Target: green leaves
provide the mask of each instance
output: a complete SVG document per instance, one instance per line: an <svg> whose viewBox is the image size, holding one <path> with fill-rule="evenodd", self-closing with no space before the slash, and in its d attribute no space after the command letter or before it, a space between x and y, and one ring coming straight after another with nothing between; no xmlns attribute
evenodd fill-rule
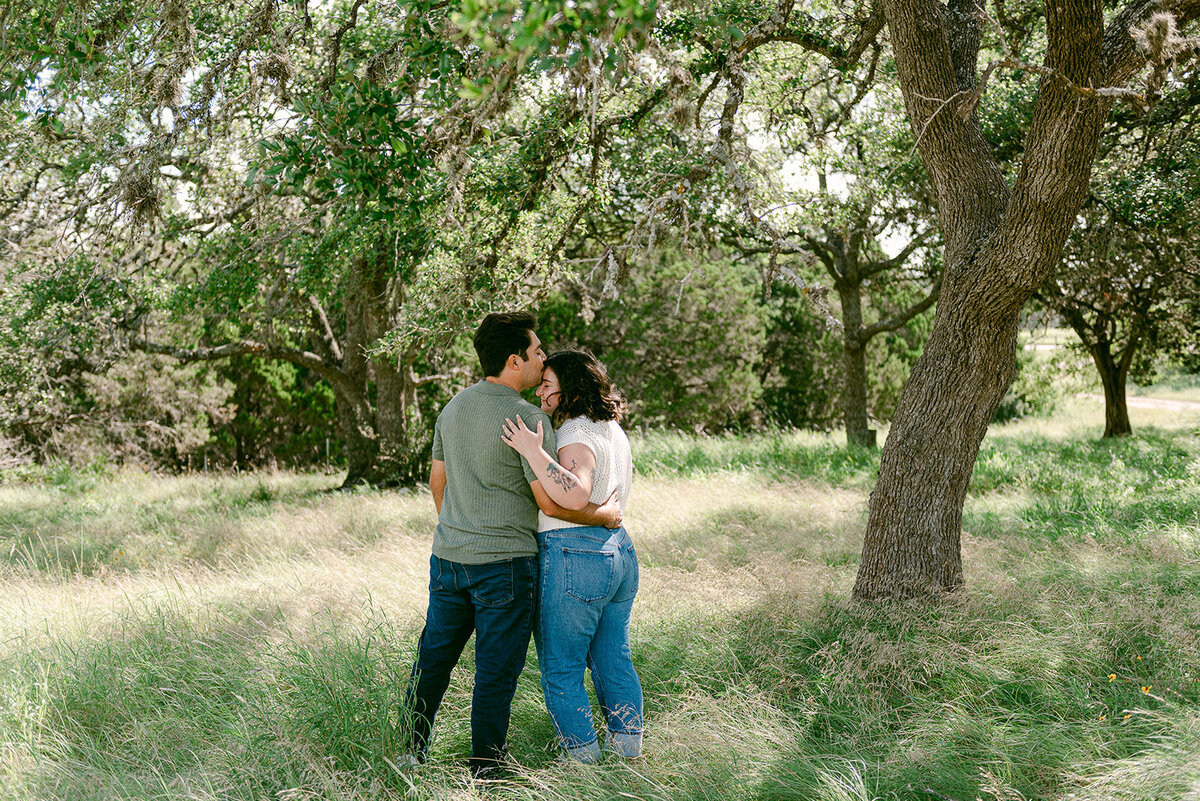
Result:
<svg viewBox="0 0 1200 801"><path fill-rule="evenodd" d="M315 195L320 201L346 204L375 212L375 216L418 213L425 204L436 201L438 193L430 179L432 167L418 122L398 112L408 100L389 88L360 80L334 86L328 99L311 98L295 106L302 115L294 130L277 138L261 140L259 160L252 166L248 184L260 176L279 193Z"/></svg>
<svg viewBox="0 0 1200 801"><path fill-rule="evenodd" d="M491 67L516 64L519 69L528 64L541 71L556 68L574 69L581 60L598 63L607 77L612 78L625 62L628 53L620 45L627 43L635 46L644 39L655 24L657 1L616 0L612 2L593 0L542 3L505 0L466 0L452 19L473 42L488 54ZM498 89L490 79L473 76L465 80L460 96L473 99L480 98Z"/></svg>

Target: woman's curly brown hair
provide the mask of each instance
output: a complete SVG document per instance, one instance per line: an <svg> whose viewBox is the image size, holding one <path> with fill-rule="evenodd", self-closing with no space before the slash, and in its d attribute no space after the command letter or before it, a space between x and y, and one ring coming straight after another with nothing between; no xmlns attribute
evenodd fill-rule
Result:
<svg viewBox="0 0 1200 801"><path fill-rule="evenodd" d="M620 420L627 410L626 401L612 388L605 366L589 353L575 349L554 353L545 361L545 368L553 370L558 379L560 395L558 405L551 414L552 425L557 429L569 418L585 416L595 421Z"/></svg>

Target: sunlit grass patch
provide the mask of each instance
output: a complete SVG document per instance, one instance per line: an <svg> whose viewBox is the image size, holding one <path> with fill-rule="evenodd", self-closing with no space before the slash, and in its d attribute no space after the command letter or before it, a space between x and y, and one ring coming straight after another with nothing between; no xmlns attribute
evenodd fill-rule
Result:
<svg viewBox="0 0 1200 801"><path fill-rule="evenodd" d="M1177 715L1169 715L1138 713L1156 719L1156 726L1162 733L1150 741L1147 748L1133 755L1112 759L1099 760L1094 763L1077 767L1072 798L1081 801L1158 801L1162 799L1184 799L1195 797L1200 787L1200 715L1193 709Z"/></svg>
<svg viewBox="0 0 1200 801"><path fill-rule="evenodd" d="M389 776L384 756L395 755L396 700L414 653L415 631L397 628L369 606L350 615L334 609L314 626L310 621L293 632L285 597L258 602L192 604L181 598L165 599L144 608L126 607L86 639L63 638L41 643L0 662L6 676L0 719L11 753L27 757L29 769L11 778L34 798L189 797L198 788L210 790L199 797L250 799L275 796L288 786L308 786L318 774L340 792L365 791ZM403 782L392 772L390 786L398 790Z"/></svg>
<svg viewBox="0 0 1200 801"><path fill-rule="evenodd" d="M369 491L333 494L337 479L322 475L266 474L246 478L200 476L161 478L127 475L72 494L47 486L15 485L0 487L0 574L90 574L107 571L153 570L168 565L235 566L287 557L321 548L359 549L387 537L427 537L435 521L428 494Z"/></svg>
<svg viewBox="0 0 1200 801"><path fill-rule="evenodd" d="M740 567L763 560L808 560L843 565L858 558L865 521L866 495L860 490L825 486L812 482L774 482L767 491L760 476L748 473L726 473L690 479L665 479L641 482L636 488L626 526L634 533L639 555L648 565L692 566L705 563Z"/></svg>
<svg viewBox="0 0 1200 801"><path fill-rule="evenodd" d="M1124 439L1102 440L1072 436L1054 442L1024 433L991 435L983 442L971 484L972 500L968 502L963 526L974 533L1001 536L1020 533L1043 541L1094 539L1117 542L1136 542L1168 525L1178 539L1190 539L1192 530L1200 530L1200 478L1193 466L1200 455L1200 435L1190 431L1148 428Z"/></svg>
<svg viewBox="0 0 1200 801"><path fill-rule="evenodd" d="M863 488L871 482L878 469L878 451L846 446L843 435L795 431L738 436L734 435L698 437L678 433L656 432L631 438L635 468L640 476L697 476L720 471L747 471L795 479L809 479L820 483Z"/></svg>
<svg viewBox="0 0 1200 801"><path fill-rule="evenodd" d="M1130 396L1152 396L1156 398L1194 402L1200 402L1200 376L1179 372L1175 372L1161 377L1156 383L1146 386L1131 384L1129 390Z"/></svg>

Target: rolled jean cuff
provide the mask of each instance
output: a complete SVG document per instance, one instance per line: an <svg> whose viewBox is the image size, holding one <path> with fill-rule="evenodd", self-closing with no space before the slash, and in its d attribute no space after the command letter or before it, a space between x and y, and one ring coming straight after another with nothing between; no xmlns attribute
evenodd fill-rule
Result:
<svg viewBox="0 0 1200 801"><path fill-rule="evenodd" d="M564 745L564 752L571 759L586 764L592 764L596 762L600 759L602 752L598 739L594 739L589 743L585 745L572 747Z"/></svg>
<svg viewBox="0 0 1200 801"><path fill-rule="evenodd" d="M609 731L605 749L622 757L631 758L639 757L642 751L643 733L639 731L630 733Z"/></svg>

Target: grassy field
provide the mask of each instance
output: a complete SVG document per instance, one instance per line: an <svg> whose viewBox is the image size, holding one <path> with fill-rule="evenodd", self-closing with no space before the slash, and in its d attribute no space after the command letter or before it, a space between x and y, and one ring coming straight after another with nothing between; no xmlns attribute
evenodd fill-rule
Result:
<svg viewBox="0 0 1200 801"><path fill-rule="evenodd" d="M504 786L473 786L461 765L469 751L470 658L459 667L439 721L431 763L410 774L392 769L394 719L422 617L433 512L427 492L331 492L336 476L281 474L169 477L56 473L41 482L0 484L0 799L372 799L376 798L747 799L1197 799L1200 787L1200 414L1134 409L1135 437L1102 443L1100 402L1074 400L1055 417L994 428L982 448L964 516L965 591L936 605L849 603L877 456L845 449L834 439L801 434L740 440L657 436L637 442L638 482L627 522L639 550L643 582L633 621L634 655L646 689L646 753L640 760L582 768L556 761L532 653L517 696L509 747L521 767Z"/></svg>
<svg viewBox="0 0 1200 801"><path fill-rule="evenodd" d="M1200 376L1192 375L1177 375L1166 376L1156 384L1144 387L1135 385L1129 388L1130 396L1140 396L1152 397L1165 400L1180 400L1195 403L1200 403Z"/></svg>

